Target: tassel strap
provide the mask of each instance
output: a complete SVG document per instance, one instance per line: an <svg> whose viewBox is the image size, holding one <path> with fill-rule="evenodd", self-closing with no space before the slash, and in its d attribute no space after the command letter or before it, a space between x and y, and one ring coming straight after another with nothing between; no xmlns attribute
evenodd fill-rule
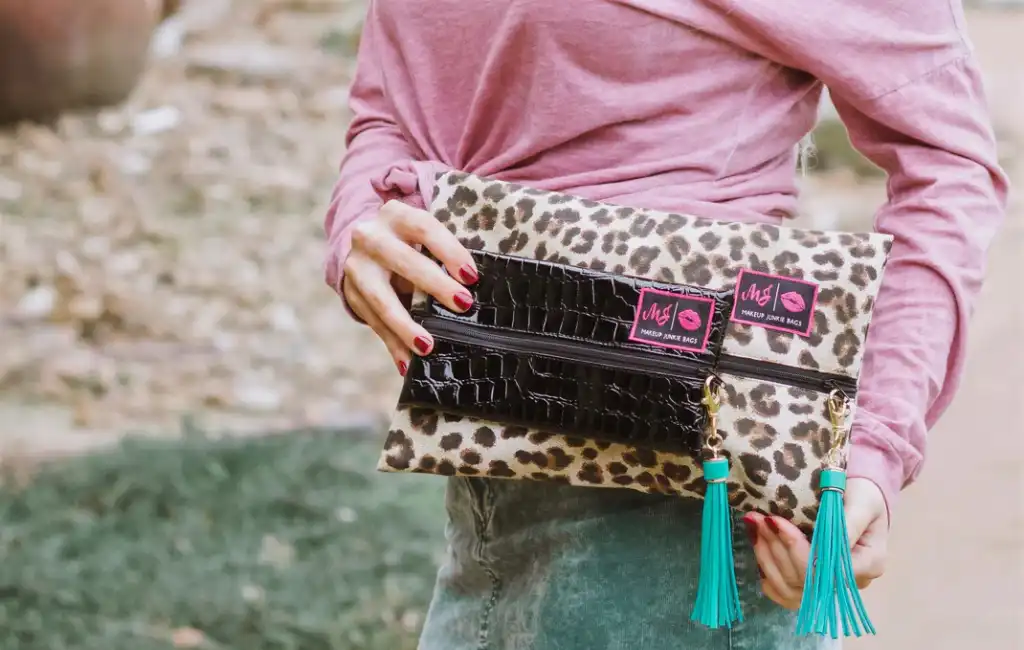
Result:
<svg viewBox="0 0 1024 650"><path fill-rule="evenodd" d="M875 630L869 618L859 592L853 570L849 536L844 505L846 474L841 467L846 464L841 457L847 443L846 422L849 412L849 402L845 395L836 391L829 397L828 406L833 428L832 444L820 477L821 497L813 534L803 593L797 619L797 634L802 636L813 633L838 639L841 626L843 636L873 634Z"/></svg>
<svg viewBox="0 0 1024 650"><path fill-rule="evenodd" d="M708 427L704 447L710 458L703 463L704 477L707 485L703 507L699 581L696 599L691 620L712 628L731 627L734 622L743 620L737 587L733 551L733 539L732 520L728 499L727 479L729 474L729 460L718 455L722 440L717 431L717 415L720 404L720 385L710 376L705 385L703 402L708 412Z"/></svg>

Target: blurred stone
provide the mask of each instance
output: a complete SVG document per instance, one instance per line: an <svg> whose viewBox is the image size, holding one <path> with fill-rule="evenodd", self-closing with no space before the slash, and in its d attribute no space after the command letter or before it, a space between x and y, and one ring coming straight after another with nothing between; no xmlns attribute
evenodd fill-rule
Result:
<svg viewBox="0 0 1024 650"><path fill-rule="evenodd" d="M311 58L298 54L293 50L258 42L234 42L213 44L194 49L188 56L189 71L205 74L221 80L233 79L249 83L286 80L309 66Z"/></svg>
<svg viewBox="0 0 1024 650"><path fill-rule="evenodd" d="M22 188L20 184L6 178L0 175L0 200L5 201L17 201L22 195Z"/></svg>
<svg viewBox="0 0 1024 650"><path fill-rule="evenodd" d="M16 317L23 320L42 320L48 318L53 311L56 301L56 291L51 286L38 286L26 293L17 304L14 312Z"/></svg>
<svg viewBox="0 0 1024 650"><path fill-rule="evenodd" d="M285 303L276 303L269 308L269 318L274 328L280 332L294 333L300 331L300 323L297 315L293 307Z"/></svg>
<svg viewBox="0 0 1024 650"><path fill-rule="evenodd" d="M271 412L280 409L283 399L279 390L267 385L244 382L235 386L233 393L234 401L239 407L256 411Z"/></svg>
<svg viewBox="0 0 1024 650"><path fill-rule="evenodd" d="M138 114L132 119L132 129L136 135L152 135L173 129L181 123L182 117L181 111L173 106L165 106L148 110Z"/></svg>
<svg viewBox="0 0 1024 650"><path fill-rule="evenodd" d="M265 535L262 542L259 559L260 563L280 569L286 569L294 562L295 554L295 549L292 545L277 538L271 535Z"/></svg>
<svg viewBox="0 0 1024 650"><path fill-rule="evenodd" d="M357 521L358 517L357 513L354 509L344 506L338 508L335 512L336 519L343 523L353 523Z"/></svg>
<svg viewBox="0 0 1024 650"><path fill-rule="evenodd" d="M207 639L202 631L194 628L189 628L178 628L173 631L171 635L171 641L174 647L187 650L198 649L207 645Z"/></svg>
<svg viewBox="0 0 1024 650"><path fill-rule="evenodd" d="M178 17L174 16L161 23L153 32L150 44L150 52L154 59L167 59L179 54L184 44L185 34L184 21Z"/></svg>
<svg viewBox="0 0 1024 650"><path fill-rule="evenodd" d="M0 39L0 125L20 121L51 122L65 112L106 106L122 102L134 88L146 64L150 35L158 19L161 8L146 0L92 0L88 2L73 0L0 0L0 23L3 35Z"/></svg>
<svg viewBox="0 0 1024 650"><path fill-rule="evenodd" d="M241 595L243 600L248 603L262 603L265 599L265 590L257 585L247 584L241 587Z"/></svg>

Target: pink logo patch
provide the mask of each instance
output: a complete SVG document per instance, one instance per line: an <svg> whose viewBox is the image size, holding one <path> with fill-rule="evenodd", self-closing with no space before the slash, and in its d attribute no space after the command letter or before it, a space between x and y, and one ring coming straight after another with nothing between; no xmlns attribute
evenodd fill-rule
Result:
<svg viewBox="0 0 1024 650"><path fill-rule="evenodd" d="M816 283L797 278L787 277L743 269L737 279L733 309L730 317L733 322L758 326L778 331L788 332L802 336L809 336L814 326L814 314L819 287Z"/></svg>
<svg viewBox="0 0 1024 650"><path fill-rule="evenodd" d="M648 288L644 288L640 292L633 325L628 338L632 341L669 348L700 353L706 350L710 335L715 303L713 299L700 296L693 296Z"/></svg>

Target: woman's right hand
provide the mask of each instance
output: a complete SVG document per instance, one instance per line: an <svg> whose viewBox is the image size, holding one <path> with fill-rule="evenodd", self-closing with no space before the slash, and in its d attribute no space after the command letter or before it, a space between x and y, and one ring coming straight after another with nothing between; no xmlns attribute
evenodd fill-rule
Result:
<svg viewBox="0 0 1024 650"><path fill-rule="evenodd" d="M472 305L472 296L464 287L477 282L478 274L470 252L462 246L455 236L429 213L392 199L382 206L376 219L364 220L353 229L351 251L344 263L342 294L352 311L375 331L390 352L401 374L405 375L412 352L422 355L429 353L433 346L433 338L412 319L399 296L417 288L429 294L450 309L462 313ZM418 245L429 251L442 262L448 274L416 249Z"/></svg>

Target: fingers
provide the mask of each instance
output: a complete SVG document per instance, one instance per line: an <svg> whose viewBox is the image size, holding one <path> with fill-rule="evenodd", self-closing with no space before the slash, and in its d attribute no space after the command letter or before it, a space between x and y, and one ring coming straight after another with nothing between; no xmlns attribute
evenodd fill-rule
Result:
<svg viewBox="0 0 1024 650"><path fill-rule="evenodd" d="M888 524L888 515L884 497L876 484L868 479L852 478L848 481L845 497L845 510L851 546L852 567L858 588L865 588L884 573L887 554Z"/></svg>
<svg viewBox="0 0 1024 650"><path fill-rule="evenodd" d="M397 337L403 347L421 354L428 354L434 343L425 329L413 320L396 293L390 282L390 272L379 264L367 258L360 252L353 252L346 262L344 287L346 299L356 296L356 302L350 301L350 305L370 324L371 318L375 319L382 331L389 332ZM374 331L381 334L375 326Z"/></svg>
<svg viewBox="0 0 1024 650"><path fill-rule="evenodd" d="M796 599L779 592L774 583L770 582L765 578L762 582L762 590L766 597L782 607L792 610L799 609L800 600L798 596Z"/></svg>
<svg viewBox="0 0 1024 650"><path fill-rule="evenodd" d="M395 290L418 288L429 294L450 310L462 313L472 306L473 298L463 285L477 282L478 274L471 255L448 230L429 213L396 201L390 201L381 208L378 218L362 222L352 231L352 249L345 262L343 290L351 308L379 334L403 373L407 368L408 358L407 349L422 355L428 354L433 347L432 337L413 320ZM446 266L448 274L414 247L423 245Z"/></svg>
<svg viewBox="0 0 1024 650"><path fill-rule="evenodd" d="M426 211L416 209L399 201L390 201L381 208L381 216L393 223L395 233L406 243L422 245L434 255L445 267L451 276L457 278L465 284L474 284L477 279L477 270L470 254L447 228Z"/></svg>
<svg viewBox="0 0 1024 650"><path fill-rule="evenodd" d="M888 515L884 496L876 484L868 479L855 477L848 480L844 499L844 507L851 544L858 542L866 530L877 520L881 520L888 530Z"/></svg>
<svg viewBox="0 0 1024 650"><path fill-rule="evenodd" d="M754 552L763 576L762 585L765 595L781 606L791 609L798 609L803 587L803 580L807 562L806 554L809 549L792 543L780 524L792 527L789 523L755 513L749 513L743 518L757 535L754 544ZM793 527L801 539L802 534Z"/></svg>
<svg viewBox="0 0 1024 650"><path fill-rule="evenodd" d="M810 543L804 533L791 522L780 517L765 517L766 522L776 534L786 550L787 556L792 563L801 585L803 584L810 553Z"/></svg>
<svg viewBox="0 0 1024 650"><path fill-rule="evenodd" d="M887 528L884 521L878 520L870 525L851 550L852 566L857 586L862 589L867 587L874 580L882 576L884 572L887 554Z"/></svg>
<svg viewBox="0 0 1024 650"><path fill-rule="evenodd" d="M752 511L742 518L750 530L756 558L762 573L762 590L768 598L783 607L794 610L799 608L809 560L810 542L796 526L780 517L769 517ZM851 497L846 504L847 525L851 540L852 569L857 587L863 589L884 572L887 550L888 524L884 500L872 482L869 487L846 492Z"/></svg>
<svg viewBox="0 0 1024 650"><path fill-rule="evenodd" d="M765 519L765 523L774 532L774 537L770 540L769 547L786 585L798 594L802 592L809 551L809 544L805 549L795 548L793 543L782 532L782 525L792 525L782 520L771 517Z"/></svg>
<svg viewBox="0 0 1024 650"><path fill-rule="evenodd" d="M358 289L351 285L346 277L343 286L343 291L346 300L353 311L357 313L382 341L391 355L401 376L406 374L411 357L409 349L403 342L377 315L369 306L365 298Z"/></svg>
<svg viewBox="0 0 1024 650"><path fill-rule="evenodd" d="M462 312L472 306L472 297L465 287L430 260L400 238L395 231L389 229L385 224L369 221L359 225L353 233L353 247L378 264L396 275L409 281L419 288L432 296L453 311ZM370 293L365 287L359 287L364 294Z"/></svg>
<svg viewBox="0 0 1024 650"><path fill-rule="evenodd" d="M779 517L767 517L759 513L749 513L743 517L754 539L754 550L762 575L762 589L767 597L783 607L795 610L799 608L809 559L810 545L803 533L791 523Z"/></svg>

